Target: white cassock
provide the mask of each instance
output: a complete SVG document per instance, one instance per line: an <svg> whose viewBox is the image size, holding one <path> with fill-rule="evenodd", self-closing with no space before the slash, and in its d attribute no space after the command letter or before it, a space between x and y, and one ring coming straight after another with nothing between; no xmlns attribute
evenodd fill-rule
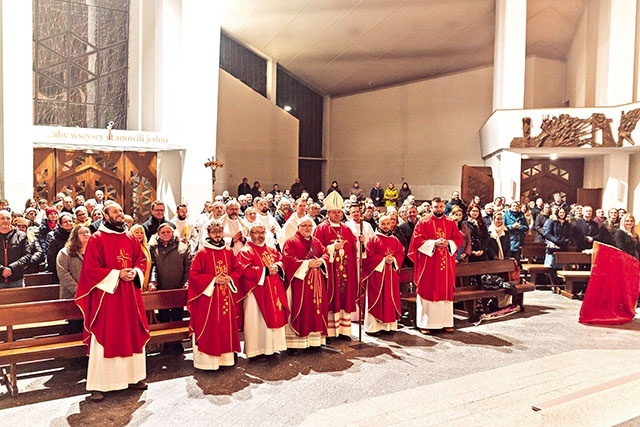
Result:
<svg viewBox="0 0 640 427"><path fill-rule="evenodd" d="M256 217L256 222L261 223L265 228L265 244L270 247L275 248L277 242L276 237L281 233L281 228L273 216L269 212L265 215L258 213Z"/></svg>
<svg viewBox="0 0 640 427"><path fill-rule="evenodd" d="M224 224L224 232L223 237L226 245L233 251L234 255L237 255L243 247L244 243L240 240L233 242L233 236L239 232L242 232L244 238L248 237L248 230L245 225L243 220L239 218L234 220L227 217Z"/></svg>
<svg viewBox="0 0 640 427"><path fill-rule="evenodd" d="M297 213L293 213L290 217L286 222L282 228L279 235L277 237L277 241L282 249L283 248L285 241L294 236L298 229L299 222L308 215L304 214L303 217L298 217ZM313 226L312 231L317 226L313 222Z"/></svg>
<svg viewBox="0 0 640 427"><path fill-rule="evenodd" d="M175 217L170 220L176 227L175 233L181 241L185 242L189 245L190 253L193 254L197 251L198 245L198 232L195 225L187 219L181 220Z"/></svg>

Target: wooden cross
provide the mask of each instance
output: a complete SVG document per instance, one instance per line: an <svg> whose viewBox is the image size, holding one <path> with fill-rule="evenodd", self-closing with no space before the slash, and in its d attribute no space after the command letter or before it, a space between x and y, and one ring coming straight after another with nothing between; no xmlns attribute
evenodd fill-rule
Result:
<svg viewBox="0 0 640 427"><path fill-rule="evenodd" d="M203 165L206 167L211 168L212 176L212 202L215 198L215 192L216 172L217 168L223 168L224 164L221 162L215 159L215 157L212 157L208 159L208 161Z"/></svg>

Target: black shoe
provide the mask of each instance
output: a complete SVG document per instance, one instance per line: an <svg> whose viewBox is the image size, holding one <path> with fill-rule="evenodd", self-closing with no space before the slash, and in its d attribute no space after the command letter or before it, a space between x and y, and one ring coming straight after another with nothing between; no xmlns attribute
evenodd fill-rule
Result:
<svg viewBox="0 0 640 427"><path fill-rule="evenodd" d="M293 348L291 349L287 349L287 352L289 356L297 356L299 355L299 351L297 349L293 349Z"/></svg>
<svg viewBox="0 0 640 427"><path fill-rule="evenodd" d="M130 389L139 390L146 390L148 389L148 385L146 381L145 380L141 380L134 384L130 384L129 387Z"/></svg>
<svg viewBox="0 0 640 427"><path fill-rule="evenodd" d="M339 340L346 341L352 341L352 340L351 336L347 335L340 335L337 337Z"/></svg>
<svg viewBox="0 0 640 427"><path fill-rule="evenodd" d="M265 355L264 354L260 355L248 358L248 361L254 363L252 362L258 363L262 363L267 361L268 359L269 358Z"/></svg>

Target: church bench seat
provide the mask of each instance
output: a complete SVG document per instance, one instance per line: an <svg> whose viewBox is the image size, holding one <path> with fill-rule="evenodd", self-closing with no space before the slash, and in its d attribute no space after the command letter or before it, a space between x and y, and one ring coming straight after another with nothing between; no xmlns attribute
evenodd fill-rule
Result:
<svg viewBox="0 0 640 427"><path fill-rule="evenodd" d="M0 327L4 328L0 335L0 361L2 380L12 396L18 396L17 377L17 364L50 359L84 357L87 352L80 333L71 333L69 321L76 324L83 319L81 312L73 300L61 300L57 300L0 304ZM146 310L152 310L185 307L187 299L187 289L177 289L144 293L143 298ZM150 324L150 339L148 344L158 344L185 340L188 336L188 319L179 322Z"/></svg>
<svg viewBox="0 0 640 427"><path fill-rule="evenodd" d="M524 293L535 290L534 284L530 282L509 281L509 274L515 271L516 267L512 259L502 260L484 261L469 263L457 264L456 269L457 285L454 292L454 303L462 303L466 316L470 322L476 322L478 317L476 312L477 300L507 295L506 289L487 290L481 289L478 284L469 285L469 278L476 276L480 276L484 274L491 274L500 276L516 287L517 295L512 298L512 303L517 305L524 311ZM401 300L408 306L412 321L414 322L416 294L413 282L413 269L407 268L401 270Z"/></svg>

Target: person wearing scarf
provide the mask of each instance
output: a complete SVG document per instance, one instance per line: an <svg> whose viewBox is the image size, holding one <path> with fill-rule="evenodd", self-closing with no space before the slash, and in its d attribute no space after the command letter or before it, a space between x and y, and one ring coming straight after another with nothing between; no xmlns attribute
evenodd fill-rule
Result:
<svg viewBox="0 0 640 427"><path fill-rule="evenodd" d="M57 209L52 207L50 207L45 210L46 218L40 225L38 233L38 237L39 243L43 253L47 253L48 246L47 237L49 233L55 229L58 223L58 219L59 213Z"/></svg>
<svg viewBox="0 0 640 427"><path fill-rule="evenodd" d="M489 259L494 260L501 260L509 257L509 243L508 230L504 224L502 212L498 212L493 215L493 219L491 224L488 228L489 236L489 250L488 248Z"/></svg>

